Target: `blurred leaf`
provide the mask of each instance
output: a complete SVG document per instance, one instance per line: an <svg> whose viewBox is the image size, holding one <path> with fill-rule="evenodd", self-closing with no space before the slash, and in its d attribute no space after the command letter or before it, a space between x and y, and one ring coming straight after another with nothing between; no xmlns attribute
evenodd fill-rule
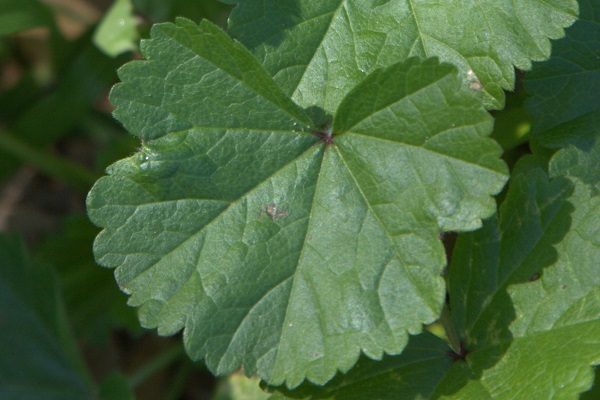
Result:
<svg viewBox="0 0 600 400"><path fill-rule="evenodd" d="M160 22L171 21L178 17L184 17L198 22L202 19L207 19L222 26L226 22L226 17L231 7L224 4L218 0L197 0L193 1L187 0L133 0L135 10L150 18L153 23Z"/></svg>
<svg viewBox="0 0 600 400"><path fill-rule="evenodd" d="M269 398L270 394L263 391L260 387L260 379L255 377L249 378L241 373L236 373L220 380L219 385L214 396L214 400L265 400Z"/></svg>
<svg viewBox="0 0 600 400"><path fill-rule="evenodd" d="M113 372L101 383L99 391L99 400L135 400L134 394L130 388L128 380L126 376L119 372Z"/></svg>
<svg viewBox="0 0 600 400"><path fill-rule="evenodd" d="M504 109L490 112L494 118L494 128L491 137L499 143L504 150L503 160L507 161L507 153L512 155L520 150L511 151L529 140L529 136L531 129L533 118L526 110L525 103L528 98L528 93L524 90L522 78L522 74L518 73L514 91L506 93L506 100Z"/></svg>
<svg viewBox="0 0 600 400"><path fill-rule="evenodd" d="M566 146L570 144L580 145L589 145L600 133L600 0L580 0L580 20L567 30L566 37L554 43L551 58L547 62L536 64L531 72L526 75L525 86L534 96L528 103L529 111L537 118L532 131L532 136L537 145L554 148Z"/></svg>
<svg viewBox="0 0 600 400"><path fill-rule="evenodd" d="M101 52L90 42L88 37L65 72L59 79L56 89L26 110L20 115L13 128L33 144L46 145L53 142L64 134L77 123L81 117L89 112L93 105L109 88L116 79L116 69L126 58L115 59L108 57Z"/></svg>
<svg viewBox="0 0 600 400"><path fill-rule="evenodd" d="M137 49L138 38L138 34L136 29L137 23L133 13L133 8L131 0L116 0L101 21L97 27L93 37L93 42L104 52L110 56L114 57L125 52Z"/></svg>
<svg viewBox="0 0 600 400"><path fill-rule="evenodd" d="M36 27L53 23L51 12L47 8L37 0L0 0L0 37L8 35Z"/></svg>
<svg viewBox="0 0 600 400"><path fill-rule="evenodd" d="M92 254L93 240L98 231L84 215L74 215L65 220L62 232L46 239L37 250L38 257L54 266L61 282L67 311L77 337L82 338L97 346L101 346L105 344L111 329L127 328L132 333L142 332L134 309L126 305L126 296L117 289L112 272L97 267ZM65 251L65 245L69 245L69 250Z"/></svg>
<svg viewBox="0 0 600 400"><path fill-rule="evenodd" d="M104 54L91 43L89 35L81 39L81 47L74 55L69 66L60 77L56 88L48 94L43 93L40 99L22 99L23 104L14 104L14 99L0 94L0 116L4 117L12 131L31 146L44 147L52 143L70 132L73 127L91 110L95 102L105 94L110 86L116 79L116 69L126 58L119 57L115 59L109 57ZM0 155L0 178L19 165L19 161L3 152Z"/></svg>
<svg viewBox="0 0 600 400"><path fill-rule="evenodd" d="M97 113L92 113L78 123L78 128L92 143L96 151L95 164L95 170L99 171L103 171L116 160L130 156L140 147L140 140L126 131L119 122L110 115Z"/></svg>
<svg viewBox="0 0 600 400"><path fill-rule="evenodd" d="M91 398L94 391L82 361L79 357L76 345L69 331L60 291L52 269L38 264L27 255L20 240L0 233L0 398L5 399L58 400Z"/></svg>

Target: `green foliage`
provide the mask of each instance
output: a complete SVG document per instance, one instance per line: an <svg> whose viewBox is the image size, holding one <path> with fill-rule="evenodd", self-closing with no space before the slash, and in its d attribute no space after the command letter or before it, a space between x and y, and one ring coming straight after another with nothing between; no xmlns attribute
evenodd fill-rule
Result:
<svg viewBox="0 0 600 400"><path fill-rule="evenodd" d="M11 399L47 399L86 398L93 393L87 374L76 350L76 345L66 323L64 306L53 270L34 261L25 253L22 243L13 237L0 233L0 338L0 394L0 398Z"/></svg>
<svg viewBox="0 0 600 400"><path fill-rule="evenodd" d="M252 51L287 94L301 106L308 107L318 105L331 114L348 91L375 69L387 66L413 56L424 58L435 56L456 66L467 83L482 85L486 107L502 108L504 101L504 91L514 88L514 67L525 70L530 69L532 60L545 60L550 54L550 40L564 36L563 29L575 21L578 9L576 0L530 1L515 2L508 0L479 0L430 2L370 0L364 1L332 0L323 1L299 0L279 1L227 0L238 5L230 16L230 32Z"/></svg>
<svg viewBox="0 0 600 400"><path fill-rule="evenodd" d="M406 347L401 355L392 357L386 356L380 361L375 361L363 356L348 374L337 376L324 386L319 386L305 383L294 390L290 390L283 387L268 389L275 392L269 400L298 399L341 399L345 400L382 399L395 400L429 398L432 394L434 388L451 367L454 360L448 356L448 346L446 342L427 332L420 335L411 337Z"/></svg>
<svg viewBox="0 0 600 400"><path fill-rule="evenodd" d="M415 334L438 317L444 298L444 285L439 276L446 262L437 231L474 229L495 210L490 195L499 192L506 178L499 147L488 139L492 122L475 95L460 83L452 66L414 59L373 72L342 101L329 127L319 129L281 91L249 53L208 22L197 25L181 18L176 25L158 25L142 48L147 61L130 64L119 70L123 83L114 88L111 96L123 125L145 140L142 152L109 168L110 176L100 180L88 197L88 212L93 221L104 229L95 243L95 254L100 264L117 268L116 277L123 290L131 293L130 304L139 306L143 324L170 335L185 326L186 347L193 358L206 358L207 365L217 374L233 373L241 363L248 374L256 372L271 384L298 385L305 378L323 384L339 370L347 370L355 363L360 350L374 358L403 351L408 332ZM171 49L169 58L162 57L164 48Z"/></svg>
<svg viewBox="0 0 600 400"><path fill-rule="evenodd" d="M111 375L104 380L100 388L99 392L98 397L103 400L134 400L134 396L129 387L129 382L125 376L114 371Z"/></svg>
<svg viewBox="0 0 600 400"><path fill-rule="evenodd" d="M580 21L570 29L566 37L556 42L553 51L553 57L545 63L537 64L531 73L526 76L526 88L534 94L528 105L530 112L536 116L537 120L533 138L536 145L554 148L563 147L568 144L588 145L597 137L600 125L600 103L597 98L600 91L600 64L598 60L600 52L600 6L596 0L580 0L581 12Z"/></svg>
<svg viewBox="0 0 600 400"><path fill-rule="evenodd" d="M465 346L474 352L469 356L469 370L459 367L461 373L452 373L452 379L468 381L460 391L448 393L443 383L436 390L449 398L464 398L469 393L480 393L479 398L517 398L520 393L535 393L538 398L573 398L590 386L592 373L589 365L600 361L600 321L598 315L600 240L597 228L600 223L600 197L590 197L590 190L576 180L566 180L558 169L550 180L540 169L533 168L529 171L513 174L510 191L500 211L500 223L491 218L482 230L462 236L457 243L449 276L450 303L456 326L466 339ZM516 376L528 376L528 379L515 379Z"/></svg>
<svg viewBox="0 0 600 400"><path fill-rule="evenodd" d="M11 1L13 0L0 0L0 37L40 26L48 25L52 23L52 16L45 6L39 2L35 0Z"/></svg>
<svg viewBox="0 0 600 400"><path fill-rule="evenodd" d="M218 0L197 0L193 1L187 0L133 0L134 7L144 16L151 19L154 22L169 21L173 20L177 17L185 17L197 21L204 18L216 22L224 22L224 17L229 8L223 4Z"/></svg>
<svg viewBox="0 0 600 400"><path fill-rule="evenodd" d="M589 366L600 361L600 322L598 315L600 240L597 228L600 224L600 196L591 197L589 189L576 179L565 179L557 168L551 180L539 167L513 174L509 193L500 210L501 220L488 219L481 230L461 235L454 251L448 278L450 305L455 328L464 340L462 344L468 350L467 363L459 362L452 363L443 350L446 346L442 340L431 338L428 344L414 344L416 356L410 357L411 344L401 356L387 359L387 364L366 360L345 377L334 380L323 388L306 385L298 391L282 391L272 398L296 398L298 394L311 399L403 399L415 398L418 394L424 397L465 399L572 398L589 387L592 381L592 371ZM437 359L425 349L437 347ZM402 368L410 359L410 373Z"/></svg>
<svg viewBox="0 0 600 400"><path fill-rule="evenodd" d="M114 57L124 52L135 50L138 37L135 18L133 14L133 8L131 0L116 0L109 11L106 14L95 32L93 41L97 46L107 54Z"/></svg>
<svg viewBox="0 0 600 400"><path fill-rule="evenodd" d="M263 391L262 391L259 385L260 381L258 378L247 379L243 374L233 374L223 381L216 391L214 399L217 400L266 400L271 396Z"/></svg>
<svg viewBox="0 0 600 400"><path fill-rule="evenodd" d="M0 226L24 231L39 260L33 260L13 236L0 236L0 398L145 398L145 392L132 392L152 376L156 397L174 400L206 379L212 380L202 395L223 399L556 399L597 398L593 367L600 363L600 229L599 0L474 0L460 1L366 0L266 0L262 1L114 0L103 17L83 16L47 1L0 1L0 178L14 177L0 183ZM30 204L54 207L50 192L61 192L61 216L47 223ZM32 225L63 226L61 231L42 239L20 226L19 214ZM82 33L74 40L65 37L63 18L80 21ZM90 376L77 342L91 361L95 352L108 356ZM165 336L183 332L182 338L139 337L141 324ZM87 190L87 211L97 230L79 216ZM12 34L43 26L32 35ZM226 375L216 385L212 375ZM19 168L23 162L38 168Z"/></svg>
<svg viewBox="0 0 600 400"><path fill-rule="evenodd" d="M65 226L61 232L45 240L37 250L38 257L54 267L62 286L62 291L69 314L70 321L77 337L82 338L98 347L105 345L111 330L125 328L137 334L140 330L134 310L126 305L126 298L115 285L112 275L106 271L95 267L93 256L89 250L92 246L94 238L98 232L83 215L74 215L65 221ZM64 243L69 243L71 247L69 252L64 251Z"/></svg>

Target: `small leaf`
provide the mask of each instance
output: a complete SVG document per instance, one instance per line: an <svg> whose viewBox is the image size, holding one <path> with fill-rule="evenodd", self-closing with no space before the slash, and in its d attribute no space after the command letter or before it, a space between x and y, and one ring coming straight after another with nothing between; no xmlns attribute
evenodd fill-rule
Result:
<svg viewBox="0 0 600 400"><path fill-rule="evenodd" d="M91 398L94 391L82 361L77 352L77 346L69 331L61 296L53 270L46 266L42 267L33 261L25 252L21 241L0 233L0 355L0 399L43 399L54 400Z"/></svg>
<svg viewBox="0 0 600 400"><path fill-rule="evenodd" d="M125 52L135 50L137 47L138 36L136 28L136 21L133 12L133 8L130 0L116 0L104 16L94 33L93 41L96 46L109 56L114 57Z"/></svg>
<svg viewBox="0 0 600 400"><path fill-rule="evenodd" d="M141 152L110 167L108 176L98 181L87 199L90 218L104 229L94 242L97 262L116 269L117 282L131 295L129 304L140 307L140 317L145 327L157 327L160 334L172 334L185 327L184 338L188 353L195 359L205 358L209 369L218 374L229 374L242 365L247 375L257 374L271 384L295 387L306 378L320 384L354 365L361 351L373 359L402 352L410 334L415 334L439 316L446 292L441 274L446 258L437 234L441 229L471 230L495 210L492 195L500 191L506 179L506 167L499 159L500 147L488 138L492 120L457 76L454 68L433 60L410 60L373 73L344 99L330 127L318 127L284 94L249 52L209 22L198 25L180 18L176 24L158 24L141 49L148 60L129 63L119 71L123 82L114 88L110 98L117 107L115 114L134 135L144 138Z"/></svg>
<svg viewBox="0 0 600 400"><path fill-rule="evenodd" d="M332 114L345 95L367 74L375 69L388 66L412 56L425 58L435 56L458 67L466 86L483 91L487 107L502 108L504 100L504 90L512 90L514 86L514 67L524 70L530 69L532 60L541 61L550 56L550 39L558 39L564 35L564 29L576 20L578 8L576 0L532 0L515 2L508 0L428 1L400 0L328 0L324 1L302 0L267 0L258 2L249 0L227 0L232 4L237 4L229 19L229 31L252 51L287 94L303 107L318 106Z"/></svg>
<svg viewBox="0 0 600 400"><path fill-rule="evenodd" d="M580 4L581 12L580 20L568 30L566 37L554 44L552 58L547 62L535 65L532 71L526 75L525 86L534 96L528 103L529 111L538 118L533 128L532 135L536 144L551 148L564 147L570 144L587 145L600 133L600 103L598 93L600 93L600 3L596 0L581 0Z"/></svg>
<svg viewBox="0 0 600 400"><path fill-rule="evenodd" d="M260 387L260 379L255 377L251 378L248 378L241 374L236 373L224 379L222 379L214 395L214 400L266 400L270 398L270 394L263 391Z"/></svg>

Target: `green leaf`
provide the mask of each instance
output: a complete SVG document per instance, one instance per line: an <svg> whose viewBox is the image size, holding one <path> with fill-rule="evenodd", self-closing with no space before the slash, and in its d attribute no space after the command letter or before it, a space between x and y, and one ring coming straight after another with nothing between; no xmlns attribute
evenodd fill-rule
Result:
<svg viewBox="0 0 600 400"><path fill-rule="evenodd" d="M104 400L134 400L135 398L129 386L128 378L120 372L113 372L101 383L99 391L99 399Z"/></svg>
<svg viewBox="0 0 600 400"><path fill-rule="evenodd" d="M41 97L39 93L33 98L29 97L17 105L13 104L15 94L0 97L0 112L4 113L8 109L8 114L3 115L11 124L11 130L22 140L35 147L43 148L69 133L85 115L89 114L92 106L100 96L105 94L108 85L116 79L115 68L124 62L124 58L110 58L100 52L96 46L92 44L89 37L85 36L81 38L73 50L75 54L68 59L69 64L58 78L58 84L55 90ZM0 155L0 177L5 176L16 168L19 164L15 158L3 151Z"/></svg>
<svg viewBox="0 0 600 400"><path fill-rule="evenodd" d="M502 108L504 97L503 90L512 90L514 86L514 67L524 70L531 69L531 60L542 61L550 56L550 39L558 39L564 35L563 28L573 24L578 14L577 0L533 0L516 2L508 0L428 1L400 0L329 0L323 1L301 0L267 0L263 1L239 0L228 0L227 3L238 4L230 16L229 31L253 52L286 93L299 104L305 107L317 105L330 113L334 112L344 96L367 74L375 69L388 66L412 56L425 57L437 56L442 60L458 66L466 85L484 91L486 107Z"/></svg>
<svg viewBox="0 0 600 400"><path fill-rule="evenodd" d="M52 24L52 16L47 7L42 4L37 0L21 0L17 1L11 0L0 0L0 37L26 30L40 26Z"/></svg>
<svg viewBox="0 0 600 400"><path fill-rule="evenodd" d="M44 399L53 400L91 398L94 391L82 361L77 352L76 345L69 331L60 292L52 269L38 265L26 254L20 240L0 233L0 338L0 399Z"/></svg>
<svg viewBox="0 0 600 400"><path fill-rule="evenodd" d="M313 385L306 383L294 390L290 391L283 388L270 388L277 391L269 400L290 399L299 399L360 400L366 399L373 400L406 400L430 398L432 391L452 365L453 359L448 356L448 347L445 342L429 333L425 333L412 337L401 355L384 357L381 361L372 360L365 357L361 358L357 364L348 374L338 376L324 386Z"/></svg>
<svg viewBox="0 0 600 400"><path fill-rule="evenodd" d="M93 37L93 41L96 46L109 56L114 57L125 52L137 49L138 35L136 28L137 23L133 14L133 7L130 0L116 0L109 9L96 29Z"/></svg>
<svg viewBox="0 0 600 400"><path fill-rule="evenodd" d="M558 152L552 159L549 165L549 170L552 175L562 175L577 178L583 182L591 186L593 195L600 194L600 135L595 140L591 147L582 149L574 146L570 146Z"/></svg>
<svg viewBox="0 0 600 400"><path fill-rule="evenodd" d="M251 378L247 378L242 374L234 374L221 381L214 395L214 400L266 400L270 398L270 394L263 391L260 387L260 379L255 377Z"/></svg>
<svg viewBox="0 0 600 400"><path fill-rule="evenodd" d="M582 394L583 395L579 398L582 400L595 400L600 397L600 370L596 365L595 372L595 379L593 387L588 391Z"/></svg>
<svg viewBox="0 0 600 400"><path fill-rule="evenodd" d="M295 387L306 378L320 384L354 365L361 351L373 359L403 351L409 336L438 317L446 294L441 274L446 261L443 247L437 236L440 229L473 230L495 210L492 195L501 190L507 176L498 145L488 138L492 120L471 92L462 85L453 67L415 59L373 73L344 99L330 127L317 127L280 89L248 51L210 23L179 19L176 24L155 25L151 39L140 46L148 61L133 61L120 70L121 83L110 93L116 115L131 132L143 139L141 152L108 168L109 175L97 181L88 198L88 213L93 222L104 228L94 243L97 262L114 269L120 288L131 294L130 305L138 306L144 327L157 327L160 334L172 334L185 327L184 339L188 353L195 359L205 358L207 366L217 374L228 374L243 366L245 374L257 374L271 384Z"/></svg>
<svg viewBox="0 0 600 400"><path fill-rule="evenodd" d="M592 365L600 362L600 266L597 261L600 257L600 196L592 197L589 188L575 179L569 180L558 174L551 179L530 161L529 168L516 168L522 171L512 178L509 193L500 211L501 220L489 219L480 231L461 235L453 255L449 278L450 303L456 327L470 352L467 357L467 364L457 365L435 392L445 398L511 399L527 397L572 399L589 388L593 380Z"/></svg>
<svg viewBox="0 0 600 400"><path fill-rule="evenodd" d="M223 4L218 0L204 0L200 1L180 0L171 0L167 1L161 0L133 0L134 8L154 22L161 22L173 20L177 17L184 17L196 21L203 19L208 19L214 22L219 21L225 23L226 18L230 7Z"/></svg>
<svg viewBox="0 0 600 400"><path fill-rule="evenodd" d="M54 267L60 281L70 322L77 337L100 347L106 344L111 330L126 328L131 332L138 333L141 329L134 310L126 306L124 296L115 285L113 275L108 271L97 268L91 251L93 240L98 231L84 215L73 215L65 220L63 230L57 234L44 240L36 252L37 256ZM64 251L66 242L70 247L70 251Z"/></svg>
<svg viewBox="0 0 600 400"><path fill-rule="evenodd" d="M580 0L580 20L568 30L565 38L555 43L552 58L547 62L535 65L532 71L526 75L526 88L535 95L528 103L529 110L538 119L531 132L536 144L552 148L563 147L571 144L586 145L600 134L600 102L597 97L600 92L600 65L599 61L600 47L600 0Z"/></svg>

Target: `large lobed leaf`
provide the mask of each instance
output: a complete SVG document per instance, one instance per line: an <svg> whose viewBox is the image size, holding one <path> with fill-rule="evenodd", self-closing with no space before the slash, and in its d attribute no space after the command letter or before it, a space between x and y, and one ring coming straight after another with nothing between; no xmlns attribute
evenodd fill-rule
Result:
<svg viewBox="0 0 600 400"><path fill-rule="evenodd" d="M437 236L438 230L474 230L495 209L491 196L501 189L506 179L506 167L498 158L501 149L488 137L492 120L450 65L414 59L374 72L348 94L339 107L330 127L318 127L286 96L249 52L209 22L195 23L181 19L176 24L158 24L141 47L147 61L130 62L119 71L122 82L114 88L110 98L117 107L115 114L133 134L143 139L141 152L108 168L109 175L97 181L88 198L89 216L104 229L94 242L97 262L116 269L119 286L131 295L129 304L140 307L140 317L145 327L158 327L160 334L172 334L185 327L184 338L188 352L194 359L205 358L210 369L217 374L230 373L243 364L245 374L257 373L269 383L296 386L305 379L324 384L339 370L349 370L362 352L374 359L402 352L410 335L420 332L423 324L437 320L446 292L440 274L446 262L443 247Z"/></svg>
<svg viewBox="0 0 600 400"><path fill-rule="evenodd" d="M502 108L504 101L504 90L512 90L514 86L514 67L524 70L531 69L531 61L540 61L549 58L551 48L549 39L558 39L564 35L563 28L572 24L577 17L578 5L576 0L470 0L466 1L396 0L267 0L263 1L243 0L227 0L237 6L230 15L229 30L254 53L282 88L299 104L305 107L317 105L332 114L343 98L365 75L378 68L387 66L412 56L427 57L436 56L459 67L466 83L478 88L482 85L487 107Z"/></svg>

